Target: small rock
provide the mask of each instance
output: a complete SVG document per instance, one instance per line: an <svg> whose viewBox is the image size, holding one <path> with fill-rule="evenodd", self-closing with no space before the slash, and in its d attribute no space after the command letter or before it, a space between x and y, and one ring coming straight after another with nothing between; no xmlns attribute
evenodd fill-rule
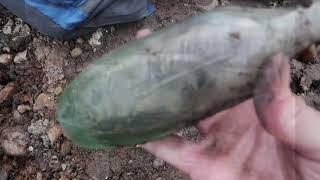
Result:
<svg viewBox="0 0 320 180"><path fill-rule="evenodd" d="M82 49L77 47L75 48L71 51L71 56L74 58L79 57L82 53Z"/></svg>
<svg viewBox="0 0 320 180"><path fill-rule="evenodd" d="M31 31L28 25L26 24L19 24L17 25L16 25L13 31L13 34L17 35L21 37L25 37L29 35L30 35L30 31Z"/></svg>
<svg viewBox="0 0 320 180"><path fill-rule="evenodd" d="M67 165L65 164L61 164L61 167L63 171L65 171L67 167Z"/></svg>
<svg viewBox="0 0 320 180"><path fill-rule="evenodd" d="M27 105L19 105L17 108L18 112L22 114L26 112L26 111L30 111L31 109L31 107Z"/></svg>
<svg viewBox="0 0 320 180"><path fill-rule="evenodd" d="M0 169L0 180L8 180L8 175L6 171L2 169Z"/></svg>
<svg viewBox="0 0 320 180"><path fill-rule="evenodd" d="M79 37L78 39L77 37L76 43L81 44L85 43L84 42L84 40L83 39Z"/></svg>
<svg viewBox="0 0 320 180"><path fill-rule="evenodd" d="M8 83L0 92L0 105L5 102L11 99L16 89L15 84L13 83Z"/></svg>
<svg viewBox="0 0 320 180"><path fill-rule="evenodd" d="M9 54L1 54L0 57L0 64L2 64L7 65L11 63L13 59L13 55Z"/></svg>
<svg viewBox="0 0 320 180"><path fill-rule="evenodd" d="M152 164L154 168L159 169L157 168L162 168L160 167L164 166L165 162L164 161L159 159L155 159Z"/></svg>
<svg viewBox="0 0 320 180"><path fill-rule="evenodd" d="M2 133L3 139L1 145L4 151L7 155L14 156L25 156L27 153L26 149L27 147L28 141L28 137L27 137L25 132L20 129L15 128L11 128L9 129L5 129Z"/></svg>
<svg viewBox="0 0 320 180"><path fill-rule="evenodd" d="M56 124L54 126L50 128L47 134L48 134L49 139L52 145L53 144L54 144L59 137L63 134L63 130L60 125Z"/></svg>
<svg viewBox="0 0 320 180"><path fill-rule="evenodd" d="M110 30L111 34L114 34L116 30L117 29L113 26L111 26Z"/></svg>
<svg viewBox="0 0 320 180"><path fill-rule="evenodd" d="M29 146L28 149L28 151L33 152L34 148L31 146Z"/></svg>
<svg viewBox="0 0 320 180"><path fill-rule="evenodd" d="M19 64L27 60L27 50L24 51L19 53L14 57L14 62L15 64Z"/></svg>
<svg viewBox="0 0 320 180"><path fill-rule="evenodd" d="M38 121L31 123L31 125L27 127L28 132L32 134L37 136L38 135L44 134L46 132L47 126L45 125L43 120L38 120Z"/></svg>
<svg viewBox="0 0 320 180"><path fill-rule="evenodd" d="M21 114L17 111L15 110L13 113L14 120L16 121L20 121L21 119Z"/></svg>
<svg viewBox="0 0 320 180"><path fill-rule="evenodd" d="M26 103L30 102L30 97L28 95L24 95L22 100L23 100L24 103Z"/></svg>
<svg viewBox="0 0 320 180"><path fill-rule="evenodd" d="M33 104L33 109L34 111L38 111L44 108L45 107L50 108L48 109L53 109L54 105L54 102L50 100L50 99L49 95L48 95L44 93L43 93L39 95L35 101L34 106Z"/></svg>
<svg viewBox="0 0 320 180"><path fill-rule="evenodd" d="M67 140L66 140L62 143L60 152L62 155L66 155L70 153L72 147L72 143Z"/></svg>
<svg viewBox="0 0 320 180"><path fill-rule="evenodd" d="M95 52L96 48L95 50L96 47L101 45L101 41L100 41L103 36L103 31L100 27L96 32L91 35L93 36L89 39L89 43L92 47Z"/></svg>
<svg viewBox="0 0 320 180"><path fill-rule="evenodd" d="M204 11L209 11L215 8L215 7L219 6L219 0L196 0L196 5L197 3L198 8Z"/></svg>
<svg viewBox="0 0 320 180"><path fill-rule="evenodd" d="M57 95L60 95L62 93L63 89L60 85L59 87L55 88L54 92L56 96Z"/></svg>
<svg viewBox="0 0 320 180"><path fill-rule="evenodd" d="M36 176L36 180L43 180L43 176L39 171Z"/></svg>
<svg viewBox="0 0 320 180"><path fill-rule="evenodd" d="M3 33L9 35L7 34L12 34L12 27L14 24L13 20L11 19L9 19L7 23L4 25L2 29Z"/></svg>

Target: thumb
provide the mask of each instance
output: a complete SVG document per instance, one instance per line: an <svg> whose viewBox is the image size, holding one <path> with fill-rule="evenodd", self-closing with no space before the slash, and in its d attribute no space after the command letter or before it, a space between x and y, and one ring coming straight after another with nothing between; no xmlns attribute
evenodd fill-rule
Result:
<svg viewBox="0 0 320 180"><path fill-rule="evenodd" d="M257 114L263 127L277 139L287 144L298 151L300 153L309 158L315 158L320 160L320 133L320 113L312 108L306 105L303 99L292 94L292 93L289 87L290 79L290 69L287 57L282 54L280 54L265 62L258 74L257 85L254 94L254 102Z"/></svg>

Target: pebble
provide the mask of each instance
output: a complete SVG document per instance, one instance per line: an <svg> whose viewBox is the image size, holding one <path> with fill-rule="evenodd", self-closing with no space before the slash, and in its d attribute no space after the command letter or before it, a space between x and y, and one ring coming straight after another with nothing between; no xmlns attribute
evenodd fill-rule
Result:
<svg viewBox="0 0 320 180"><path fill-rule="evenodd" d="M61 167L63 171L65 171L67 167L67 165L65 164L61 164Z"/></svg>
<svg viewBox="0 0 320 180"><path fill-rule="evenodd" d="M16 109L13 113L13 117L15 121L20 121L21 119L21 115Z"/></svg>
<svg viewBox="0 0 320 180"><path fill-rule="evenodd" d="M219 4L219 0L196 0L196 3L199 9L205 11L209 11L215 8L215 7L219 6L220 2Z"/></svg>
<svg viewBox="0 0 320 180"><path fill-rule="evenodd" d="M3 138L2 141L1 145L4 151L7 155L14 156L25 156L27 153L26 149L27 147L28 141L28 137L27 137L25 132L20 129L16 128L8 128L10 129L5 129L2 133Z"/></svg>
<svg viewBox="0 0 320 180"><path fill-rule="evenodd" d="M34 150L35 149L31 146L29 146L28 149L28 151L33 152Z"/></svg>
<svg viewBox="0 0 320 180"><path fill-rule="evenodd" d="M78 39L77 37L76 43L81 44L85 43L84 42L84 40L83 39L79 37Z"/></svg>
<svg viewBox="0 0 320 180"><path fill-rule="evenodd" d="M92 34L92 36L89 40L89 44L90 44L94 51L96 51L95 47L96 49L96 47L101 45L101 41L100 41L103 36L103 32L102 28L99 28L96 32Z"/></svg>
<svg viewBox="0 0 320 180"><path fill-rule="evenodd" d="M113 26L111 26L110 30L111 34L114 34L116 30L117 29Z"/></svg>
<svg viewBox="0 0 320 180"><path fill-rule="evenodd" d="M62 93L63 89L60 85L59 87L55 88L54 92L56 96L57 95L60 95Z"/></svg>
<svg viewBox="0 0 320 180"><path fill-rule="evenodd" d="M32 122L30 126L29 125L27 129L28 131L28 132L32 134L37 136L38 135L44 134L46 132L47 126L44 122L43 120L39 120L35 122Z"/></svg>
<svg viewBox="0 0 320 180"><path fill-rule="evenodd" d="M53 144L54 144L59 137L63 134L63 130L60 125L56 124L54 126L50 128L47 134L49 139L52 145Z"/></svg>
<svg viewBox="0 0 320 180"><path fill-rule="evenodd" d="M81 56L82 52L82 49L77 47L75 48L71 51L71 56L74 58Z"/></svg>
<svg viewBox="0 0 320 180"><path fill-rule="evenodd" d="M24 51L19 53L14 57L14 62L15 64L19 64L27 60L27 50Z"/></svg>
<svg viewBox="0 0 320 180"><path fill-rule="evenodd" d="M50 100L50 99L49 95L48 95L44 93L41 94L37 97L33 106L33 110L36 111L38 111L44 108L45 107L50 108L48 109L52 109L54 106L54 102Z"/></svg>
<svg viewBox="0 0 320 180"><path fill-rule="evenodd" d="M19 105L17 108L18 112L22 114L26 112L31 110L31 107L27 105Z"/></svg>
<svg viewBox="0 0 320 180"><path fill-rule="evenodd" d="M155 159L152 164L154 168L159 169L157 168L162 168L160 167L164 166L165 162L164 161L159 159Z"/></svg>
<svg viewBox="0 0 320 180"><path fill-rule="evenodd" d="M72 147L72 143L70 141L66 140L62 143L60 152L62 155L66 155L70 153Z"/></svg>
<svg viewBox="0 0 320 180"><path fill-rule="evenodd" d="M36 176L36 180L43 180L43 176L39 171Z"/></svg>
<svg viewBox="0 0 320 180"><path fill-rule="evenodd" d="M8 35L11 34L12 34L12 27L14 24L13 20L12 19L8 19L8 22L3 26L2 31L3 33Z"/></svg>
<svg viewBox="0 0 320 180"><path fill-rule="evenodd" d="M0 105L6 101L8 101L13 95L16 89L16 88L14 83L8 83L0 92Z"/></svg>
<svg viewBox="0 0 320 180"><path fill-rule="evenodd" d="M2 64L7 65L11 63L13 59L13 55L11 54L1 54L0 57L0 64Z"/></svg>
<svg viewBox="0 0 320 180"><path fill-rule="evenodd" d="M30 31L30 27L26 24L21 23L21 24L16 25L13 31L13 34L15 34L21 37L25 37L29 35L30 35L31 29Z"/></svg>
<svg viewBox="0 0 320 180"><path fill-rule="evenodd" d="M0 180L8 180L8 175L6 171L2 169L0 169Z"/></svg>

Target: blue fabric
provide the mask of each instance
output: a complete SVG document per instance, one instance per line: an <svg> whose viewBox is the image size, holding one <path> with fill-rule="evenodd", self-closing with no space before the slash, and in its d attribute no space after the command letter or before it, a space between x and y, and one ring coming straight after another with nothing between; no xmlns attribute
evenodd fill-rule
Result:
<svg viewBox="0 0 320 180"><path fill-rule="evenodd" d="M152 2L151 4L148 0L148 10L146 15L144 16L148 16L152 14L156 11L156 7Z"/></svg>
<svg viewBox="0 0 320 180"><path fill-rule="evenodd" d="M28 23L41 32L60 39L71 39L94 31L99 27L112 24L132 22L139 20L155 12L155 5L149 1L151 0L0 0L0 4L1 4Z"/></svg>
<svg viewBox="0 0 320 180"><path fill-rule="evenodd" d="M46 0L49 2L54 4L63 5L67 5L78 6L84 3L85 2L87 1L85 0Z"/></svg>
<svg viewBox="0 0 320 180"><path fill-rule="evenodd" d="M42 13L47 16L53 21L60 26L65 29L70 30L74 29L78 25L84 21L88 16L88 15L77 8L71 5L66 4L64 5L60 5L46 2L42 0L25 0L25 3L30 6L36 9ZM72 1L73 3L77 2L81 2L78 0L65 0L67 1L62 1L67 3L68 2L70 3ZM60 1L58 0L49 0L52 1Z"/></svg>

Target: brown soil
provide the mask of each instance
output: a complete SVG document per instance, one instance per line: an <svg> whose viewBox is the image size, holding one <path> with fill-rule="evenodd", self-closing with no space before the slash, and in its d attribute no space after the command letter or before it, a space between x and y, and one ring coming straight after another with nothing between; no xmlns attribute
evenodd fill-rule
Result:
<svg viewBox="0 0 320 180"><path fill-rule="evenodd" d="M147 152L135 147L129 147L97 151L89 151L79 148L62 135L51 143L48 134L50 128L56 126L55 108L53 103L59 95L61 89L85 67L98 57L123 44L133 39L138 29L147 28L155 31L195 15L202 12L196 5L196 0L156 0L157 13L139 22L103 27L102 44L96 48L95 52L87 41L91 38L90 34L80 38L66 42L54 39L39 33L31 28L30 34L13 42L14 35L6 35L0 31L0 55L11 49L9 54L15 55L27 49L27 60L18 63L0 64L0 86L7 86L11 81L15 86L11 93L12 97L0 103L0 141L6 137L4 133L13 128L17 128L27 136L27 151L20 156L10 155L0 148L0 179L47 179L135 179L139 180L144 179L156 180L173 179L187 179L187 177L169 165L155 158ZM320 64L312 63L307 64L292 60L292 88L295 93L306 97L308 103L320 109ZM297 5L296 1L273 1L269 0L259 1L253 1L219 0L220 6L233 5L246 5L258 7L293 6ZM11 19L16 22L20 20L0 6L0 29ZM70 53L74 48L81 48L82 52L78 57L72 57ZM31 106L31 110L21 113L17 112L19 105ZM193 129L182 132L192 138L197 135Z"/></svg>

